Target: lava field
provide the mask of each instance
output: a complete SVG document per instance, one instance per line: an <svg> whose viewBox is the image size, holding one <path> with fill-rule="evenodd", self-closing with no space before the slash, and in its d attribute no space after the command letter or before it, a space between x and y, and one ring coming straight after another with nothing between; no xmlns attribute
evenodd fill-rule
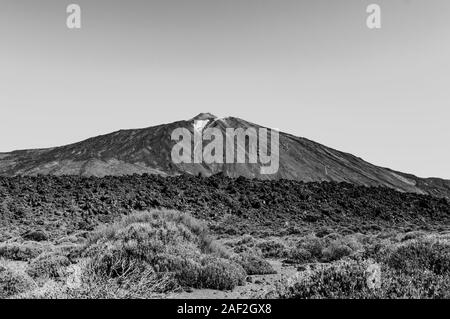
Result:
<svg viewBox="0 0 450 319"><path fill-rule="evenodd" d="M447 199L417 194L399 192L389 188L356 186L348 183L322 182L307 183L289 180L268 181L239 178L234 179L220 175L205 177L186 175L171 177L144 174L138 175L99 178L93 177L60 176L0 177L0 241L37 229L45 231L51 239L82 231L89 231L103 223L108 223L132 212L163 207L188 213L207 222L211 230L218 235L250 234L264 236L315 233L319 236L333 232L342 233L370 233L393 230L434 230L441 231L450 229L450 204Z"/></svg>

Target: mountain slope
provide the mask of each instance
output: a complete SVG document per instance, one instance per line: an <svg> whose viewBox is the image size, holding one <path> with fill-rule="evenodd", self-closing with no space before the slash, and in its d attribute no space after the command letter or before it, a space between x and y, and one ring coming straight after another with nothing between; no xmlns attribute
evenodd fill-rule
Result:
<svg viewBox="0 0 450 319"><path fill-rule="evenodd" d="M228 176L235 177L242 176L250 178L269 179L292 179L304 181L328 181L347 182L367 186L386 186L402 191L450 197L450 181L438 179L425 179L373 165L353 155L335 150L307 139L280 132L279 139L280 150L279 171L272 175L261 175L260 170L261 164L184 164L174 164L171 159L171 151L176 142L171 140L171 134L174 129L182 127L187 129L192 133L196 130L201 130L207 127L214 127L223 132L228 128L259 128L260 126L232 117L219 119L208 113L202 113L192 119L141 129L122 130L64 146L46 149L24 150L7 153L0 153L0 175L8 176L41 174L95 176L139 174L144 173L166 175L176 175L181 173L200 174L207 176L221 172Z"/></svg>

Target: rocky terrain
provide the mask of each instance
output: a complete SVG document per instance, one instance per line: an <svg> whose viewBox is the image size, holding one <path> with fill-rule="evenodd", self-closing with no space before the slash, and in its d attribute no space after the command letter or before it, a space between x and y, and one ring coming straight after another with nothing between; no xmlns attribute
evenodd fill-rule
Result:
<svg viewBox="0 0 450 319"><path fill-rule="evenodd" d="M97 178L97 177L63 176L0 177L0 298L304 298L450 298L450 204L448 199L421 194L400 192L386 187L368 187L340 182L303 182L291 180L265 180L227 177L222 174L204 177L186 174L166 177L151 174Z"/></svg>
<svg viewBox="0 0 450 319"><path fill-rule="evenodd" d="M364 187L348 183L322 182L305 183L291 180L264 180L240 178L230 178L219 174L206 178L186 174L172 177L145 174L137 175L129 176L104 177L50 176L0 177L0 240L38 228L46 231L51 237L64 236L80 230L91 230L101 223L111 222L136 210L144 210L163 207L189 213L195 217L207 221L213 231L224 234L255 234L278 235L316 231L358 232L367 233L390 229L405 230L446 230L450 224L450 205L449 200L428 195L400 192L384 187Z"/></svg>

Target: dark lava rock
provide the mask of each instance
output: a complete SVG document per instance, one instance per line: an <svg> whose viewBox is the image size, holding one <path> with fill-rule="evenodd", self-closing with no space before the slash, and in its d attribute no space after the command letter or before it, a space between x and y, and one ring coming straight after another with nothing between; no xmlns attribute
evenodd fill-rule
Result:
<svg viewBox="0 0 450 319"><path fill-rule="evenodd" d="M304 266L298 266L297 269L297 271L306 271L307 268Z"/></svg>
<svg viewBox="0 0 450 319"><path fill-rule="evenodd" d="M47 241L49 238L45 231L39 230L31 230L33 231L29 231L23 234L22 237L27 240L35 241L39 242L40 241Z"/></svg>
<svg viewBox="0 0 450 319"><path fill-rule="evenodd" d="M30 225L38 226L44 230L27 232L24 238L38 241L61 237L81 230L90 231L101 224L118 220L138 209L164 208L180 210L206 222L213 233L231 235L252 234L264 236L278 236L296 233L303 235L313 232L326 237L330 231L341 234L357 232L366 233L375 233L392 229L400 230L447 229L450 224L450 204L448 200L427 195L399 192L389 188L359 186L342 182L315 182L309 183L287 180L260 180L241 178L235 179L219 175L207 178L184 175L168 177L145 175L94 177L64 176L0 177L0 223L0 233L23 233L30 229Z"/></svg>

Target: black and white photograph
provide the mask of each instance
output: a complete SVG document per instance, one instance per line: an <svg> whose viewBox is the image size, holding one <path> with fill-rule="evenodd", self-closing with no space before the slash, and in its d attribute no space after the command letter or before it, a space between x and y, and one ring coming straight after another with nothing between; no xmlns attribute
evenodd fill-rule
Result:
<svg viewBox="0 0 450 319"><path fill-rule="evenodd" d="M279 311L284 302L291 304L309 299L368 300L450 299L450 1L444 0L93 0L0 0L0 299L90 299L141 299L172 303L169 313L209 317L231 314L269 315Z"/></svg>

